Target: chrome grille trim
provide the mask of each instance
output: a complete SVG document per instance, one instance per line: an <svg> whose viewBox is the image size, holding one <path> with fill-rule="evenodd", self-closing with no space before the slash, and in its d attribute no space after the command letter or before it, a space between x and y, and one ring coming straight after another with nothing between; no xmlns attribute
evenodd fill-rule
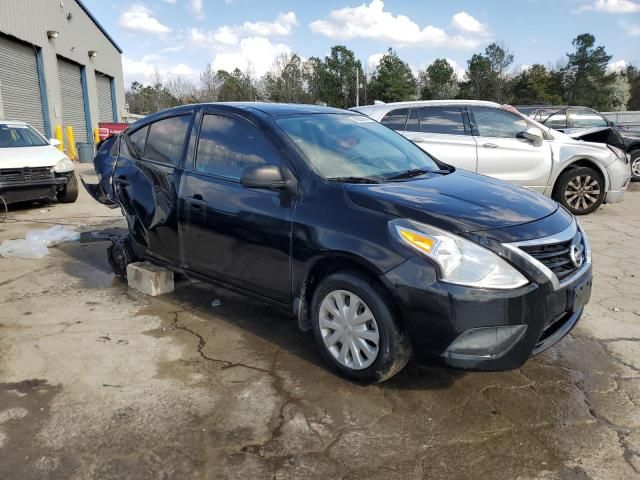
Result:
<svg viewBox="0 0 640 480"><path fill-rule="evenodd" d="M569 227L563 231L553 235L536 239L519 242L506 243L502 244L512 252L536 267L552 284L555 291L563 288L585 272L591 265L592 261L591 250L587 236L583 229L574 218ZM582 240L584 244L584 262L582 266L564 279L559 280L554 272L541 262L519 247L526 247L541 246L567 242L573 239L579 231L582 236Z"/></svg>

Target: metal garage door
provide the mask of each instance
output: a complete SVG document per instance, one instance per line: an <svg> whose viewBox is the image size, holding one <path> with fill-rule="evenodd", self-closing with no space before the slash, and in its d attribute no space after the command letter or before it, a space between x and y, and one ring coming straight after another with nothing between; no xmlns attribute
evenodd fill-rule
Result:
<svg viewBox="0 0 640 480"><path fill-rule="evenodd" d="M96 85L98 101L98 112L99 122L114 122L113 108L112 91L111 86L112 78L97 71L95 72L96 78Z"/></svg>
<svg viewBox="0 0 640 480"><path fill-rule="evenodd" d="M82 79L81 66L60 57L58 57L58 73L60 84L62 104L62 117L63 125L66 134L66 126L72 126L76 142L88 142Z"/></svg>
<svg viewBox="0 0 640 480"><path fill-rule="evenodd" d="M33 126L45 136L44 121L36 56L34 47L0 36L0 118L25 121Z"/></svg>

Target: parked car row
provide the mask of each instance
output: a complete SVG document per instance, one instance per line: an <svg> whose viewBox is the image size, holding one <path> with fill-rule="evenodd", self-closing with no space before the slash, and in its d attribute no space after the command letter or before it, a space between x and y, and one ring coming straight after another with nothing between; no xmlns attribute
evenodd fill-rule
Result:
<svg viewBox="0 0 640 480"><path fill-rule="evenodd" d="M401 133L436 158L456 167L490 176L532 189L556 200L574 214L579 215L591 213L603 203L621 202L630 178L629 161L625 152L614 146L598 143L579 141L493 102L457 100L376 104L352 109L362 113Z"/></svg>
<svg viewBox="0 0 640 480"><path fill-rule="evenodd" d="M192 277L233 289L294 312L302 330L311 330L325 360L349 379L370 382L383 381L402 369L410 358L468 369L498 370L514 368L560 341L577 323L591 294L591 254L587 236L569 210L585 213L604 201L621 201L629 176L628 166L614 149L577 142L491 103L455 103L427 105L390 105L363 110L403 135L359 113L314 106L250 103L189 105L154 114L102 143L93 162L100 182L85 187L97 201L123 210L130 233L112 244L107 254L116 274L125 276L127 263L145 259ZM524 188L475 172L486 173L530 188ZM535 191L559 197L564 207Z"/></svg>
<svg viewBox="0 0 640 480"><path fill-rule="evenodd" d="M73 162L61 151L55 147L61 143L55 139L47 140L33 128L24 122L12 121L0 121L0 202L5 209L8 204L27 201L44 200L57 200L66 203L75 202L78 195L78 183L75 175Z"/></svg>

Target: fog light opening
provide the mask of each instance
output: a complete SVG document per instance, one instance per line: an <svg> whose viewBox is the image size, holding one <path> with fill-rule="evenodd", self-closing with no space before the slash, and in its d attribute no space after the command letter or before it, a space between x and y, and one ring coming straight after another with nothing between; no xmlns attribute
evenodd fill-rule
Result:
<svg viewBox="0 0 640 480"><path fill-rule="evenodd" d="M444 353L445 357L469 356L487 358L499 358L508 352L524 335L527 329L527 325L512 325L506 326L483 327L470 329L464 332L453 341Z"/></svg>

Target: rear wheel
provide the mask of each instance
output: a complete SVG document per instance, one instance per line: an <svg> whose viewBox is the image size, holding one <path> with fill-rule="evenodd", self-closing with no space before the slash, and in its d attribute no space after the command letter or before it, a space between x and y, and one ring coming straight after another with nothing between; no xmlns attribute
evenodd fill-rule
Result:
<svg viewBox="0 0 640 480"><path fill-rule="evenodd" d="M588 214L594 211L603 203L605 195L605 185L602 176L592 168L588 167L579 167L567 170L560 175L555 186L553 198L575 215L583 215Z"/></svg>
<svg viewBox="0 0 640 480"><path fill-rule="evenodd" d="M632 181L636 181L636 182L640 181L640 150L634 150L630 152L631 162L631 171Z"/></svg>
<svg viewBox="0 0 640 480"><path fill-rule="evenodd" d="M79 192L79 188L77 178L74 172L70 172L67 182L62 191L58 192L57 197L60 202L65 203L72 203L76 201L78 197Z"/></svg>
<svg viewBox="0 0 640 480"><path fill-rule="evenodd" d="M130 242L127 238L112 239L112 245L107 248L107 259L115 275L126 280L127 276L127 265L136 261L137 259L133 248Z"/></svg>
<svg viewBox="0 0 640 480"><path fill-rule="evenodd" d="M311 307L314 337L325 359L343 375L353 380L370 383L381 382L393 376L405 366L410 356L410 347L407 335L394 318L392 305L382 288L363 275L344 272L330 275L321 282L314 294Z"/></svg>

